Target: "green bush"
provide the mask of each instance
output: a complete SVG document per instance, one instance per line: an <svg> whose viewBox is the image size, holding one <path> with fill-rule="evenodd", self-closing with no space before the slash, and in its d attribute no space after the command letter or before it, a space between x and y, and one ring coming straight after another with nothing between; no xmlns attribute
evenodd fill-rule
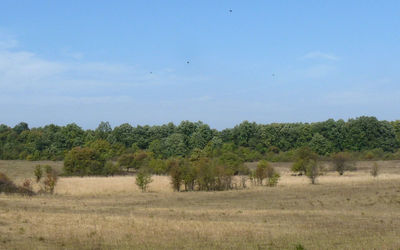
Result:
<svg viewBox="0 0 400 250"><path fill-rule="evenodd" d="M167 164L166 160L159 159L155 159L153 158L149 161L148 166L148 167L153 174L160 175L167 174L168 172Z"/></svg>
<svg viewBox="0 0 400 250"><path fill-rule="evenodd" d="M111 161L107 161L105 164L104 168L103 173L105 176L110 176L108 175L114 176L116 174L120 173L121 170L119 165Z"/></svg>
<svg viewBox="0 0 400 250"><path fill-rule="evenodd" d="M103 175L104 173L105 160L100 156L98 152L93 149L89 148L76 147L71 150L66 154L64 162L64 170L65 174L70 175L78 175L82 176L89 175Z"/></svg>
<svg viewBox="0 0 400 250"><path fill-rule="evenodd" d="M298 172L301 174L307 174L307 169L311 164L312 166L311 162L316 162L319 156L308 147L302 147L297 150L296 155L296 160L293 165L292 167L292 171L294 172Z"/></svg>
<svg viewBox="0 0 400 250"><path fill-rule="evenodd" d="M316 184L316 180L321 173L320 171L320 167L317 161L313 160L311 160L307 162L306 169L306 174L309 179L310 179L312 184Z"/></svg>
<svg viewBox="0 0 400 250"><path fill-rule="evenodd" d="M256 168L254 177L256 178L257 182L257 184L262 185L263 185L263 181L266 177L267 179L267 168L269 167L269 163L267 161L263 160L261 161L259 161Z"/></svg>
<svg viewBox="0 0 400 250"><path fill-rule="evenodd" d="M279 182L280 176L278 173L274 173L271 177L268 178L268 186L273 187L277 186L278 182Z"/></svg>
<svg viewBox="0 0 400 250"><path fill-rule="evenodd" d="M174 191L180 191L183 179L183 170L179 161L179 159L170 159L167 164L168 164L169 172L171 180L171 184L173 188Z"/></svg>
<svg viewBox="0 0 400 250"><path fill-rule="evenodd" d="M43 175L43 171L42 170L41 165L36 165L34 172L35 178L36 176L36 181L37 183L40 182L41 179Z"/></svg>
<svg viewBox="0 0 400 250"><path fill-rule="evenodd" d="M54 190L56 185L58 181L58 174L56 170L53 170L49 165L47 169L46 167L46 177L43 182L45 192L52 194L54 193Z"/></svg>
<svg viewBox="0 0 400 250"><path fill-rule="evenodd" d="M351 163L351 155L346 152L340 152L333 154L331 158L334 168L340 175L343 175L345 171L355 170L355 166L354 165L352 161Z"/></svg>
<svg viewBox="0 0 400 250"><path fill-rule="evenodd" d="M142 169L140 170L139 170L136 176L136 184L144 193L147 189L149 184L153 181L151 175L151 174L146 171Z"/></svg>

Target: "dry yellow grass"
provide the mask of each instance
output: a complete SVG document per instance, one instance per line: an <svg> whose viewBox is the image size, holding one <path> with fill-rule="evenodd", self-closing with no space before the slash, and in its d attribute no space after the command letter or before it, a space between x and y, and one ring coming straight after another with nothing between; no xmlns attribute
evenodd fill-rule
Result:
<svg viewBox="0 0 400 250"><path fill-rule="evenodd" d="M172 192L167 177L155 177L148 193L142 193L135 186L133 177L121 177L61 178L55 195L27 197L0 195L0 249L177 249L294 249L296 244L301 244L307 249L400 249L400 173L399 162L383 162L382 174L376 180L369 175L369 162L358 164L359 172L347 172L344 177L332 172L318 179L318 185L310 185L306 177L291 176L287 164L276 164L283 176L278 186L274 188L260 187L251 187L245 190L217 192Z"/></svg>

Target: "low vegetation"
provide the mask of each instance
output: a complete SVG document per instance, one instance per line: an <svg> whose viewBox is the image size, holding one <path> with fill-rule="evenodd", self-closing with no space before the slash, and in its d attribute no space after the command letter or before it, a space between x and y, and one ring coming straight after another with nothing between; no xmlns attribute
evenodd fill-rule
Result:
<svg viewBox="0 0 400 250"><path fill-rule="evenodd" d="M26 180L23 184L22 186L18 186L7 177L4 173L0 172L0 193L11 194L15 194L30 195L28 196L34 195L34 193L31 188L30 181Z"/></svg>

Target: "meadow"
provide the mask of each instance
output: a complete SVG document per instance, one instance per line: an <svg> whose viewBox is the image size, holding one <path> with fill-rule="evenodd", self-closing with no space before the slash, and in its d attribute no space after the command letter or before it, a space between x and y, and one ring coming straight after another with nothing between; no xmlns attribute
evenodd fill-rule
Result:
<svg viewBox="0 0 400 250"><path fill-rule="evenodd" d="M373 162L357 162L357 171L347 172L341 177L335 172L329 172L318 178L318 185L311 185L306 176L293 176L289 169L291 163L272 163L282 176L277 187L253 186L248 182L248 189L213 192L173 192L168 176L154 176L148 192L143 193L136 187L134 176L99 177L61 177L53 195L39 195L31 197L0 194L0 249L302 249L385 249L400 249L400 161L384 161L378 162L381 168L378 178L372 177L369 172ZM33 168L39 162L17 161L0 161L0 172L4 172L17 183L21 183L26 178L33 178ZM62 162L49 162L39 164L49 164L61 171Z"/></svg>

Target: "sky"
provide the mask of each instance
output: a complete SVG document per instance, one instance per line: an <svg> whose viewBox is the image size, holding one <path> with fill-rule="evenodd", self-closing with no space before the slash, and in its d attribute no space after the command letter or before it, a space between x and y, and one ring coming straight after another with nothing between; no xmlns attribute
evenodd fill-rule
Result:
<svg viewBox="0 0 400 250"><path fill-rule="evenodd" d="M312 122L330 119L347 119L366 115L385 120L400 120L400 1L225 1L221 0L183 1L116 1L46 1L36 0L26 1L2 0L0 5L0 123L12 126L24 120L33 128L51 123L61 125L75 123L86 129L94 129L102 121L109 121L113 127L127 122L133 125L156 125L172 122L178 124L183 120L202 121L217 129L230 128L245 120L261 123L286 122Z"/></svg>

